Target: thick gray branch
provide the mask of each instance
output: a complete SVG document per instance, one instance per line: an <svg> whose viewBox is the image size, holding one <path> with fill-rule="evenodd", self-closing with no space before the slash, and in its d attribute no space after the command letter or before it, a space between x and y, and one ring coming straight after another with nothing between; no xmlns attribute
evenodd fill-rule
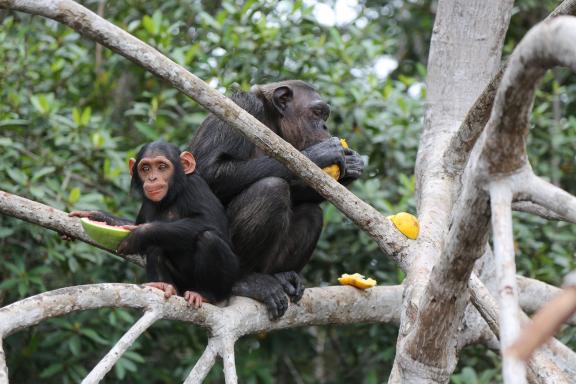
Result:
<svg viewBox="0 0 576 384"><path fill-rule="evenodd" d="M164 319L189 322L211 329L214 335L233 334L240 336L252 333L316 324L385 323L399 323L401 300L403 286L378 286L365 291L346 286L338 286L306 289L303 299L297 304L290 305L285 316L273 322L269 320L265 306L249 298L237 297L233 298L228 306L222 307L206 304L199 310L191 310L183 298L174 296L168 300L164 300L162 292L155 289L128 284L106 283L107 284L86 285L64 288L36 295L0 308L0 336L5 337L13 333L37 324L46 319L64 315L72 312L107 307L114 307L144 309L161 309Z"/></svg>
<svg viewBox="0 0 576 384"><path fill-rule="evenodd" d="M533 213L543 212L547 212L549 216L554 215L560 219L572 223L576 223L576 197L570 194L558 187L546 181L530 172L519 182L515 184L515 195L519 199L525 200L533 204L533 206L538 207L539 210Z"/></svg>
<svg viewBox="0 0 576 384"><path fill-rule="evenodd" d="M119 255L113 250L107 249L94 242L83 230L78 218L69 217L67 213L40 203L17 196L0 190L0 213L10 216L50 229L74 239L77 239L117 255L140 266L144 266L144 259L138 255Z"/></svg>
<svg viewBox="0 0 576 384"><path fill-rule="evenodd" d="M461 174L468 160L471 151L489 119L491 112L495 96L507 65L507 63L502 65L477 99L460 126L456 135L451 138L450 144L444 155L444 167L449 174L455 176ZM546 18L548 19L562 15L572 15L576 14L576 0L565 0Z"/></svg>

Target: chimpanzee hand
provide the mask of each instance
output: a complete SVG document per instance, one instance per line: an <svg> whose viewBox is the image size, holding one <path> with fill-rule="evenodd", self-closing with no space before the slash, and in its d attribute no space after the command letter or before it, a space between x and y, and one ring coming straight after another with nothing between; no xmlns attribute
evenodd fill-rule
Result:
<svg viewBox="0 0 576 384"><path fill-rule="evenodd" d="M233 295L249 297L265 304L270 318L272 320L280 318L286 311L288 307L288 299L282 285L277 279L270 275L258 273L253 273L243 278L234 285L232 291Z"/></svg>
<svg viewBox="0 0 576 384"><path fill-rule="evenodd" d="M106 222L107 216L109 216L104 213L99 211L73 211L68 214L68 216L73 217L87 218L93 221L104 222Z"/></svg>
<svg viewBox="0 0 576 384"><path fill-rule="evenodd" d="M136 227L131 232L127 237L123 239L116 250L118 254L125 255L140 253L142 252L144 245L145 233L150 225L151 224L143 224Z"/></svg>
<svg viewBox="0 0 576 384"><path fill-rule="evenodd" d="M124 225L133 223L130 220L119 218L101 211L73 211L68 214L70 217L74 217L87 218L93 221L104 222L109 225L116 226Z"/></svg>
<svg viewBox="0 0 576 384"><path fill-rule="evenodd" d="M346 147L345 152L345 166L343 169L341 179L345 182L349 182L358 179L362 174L364 170L364 162L360 155L356 152Z"/></svg>
<svg viewBox="0 0 576 384"><path fill-rule="evenodd" d="M338 137L332 137L329 139L321 142L305 149L301 152L317 165L322 168L335 164L339 165L340 169L345 169L345 150L342 146Z"/></svg>
<svg viewBox="0 0 576 384"><path fill-rule="evenodd" d="M279 281L283 288L285 293L288 295L293 303L297 303L301 299L304 292L304 285L302 279L300 275L294 271L290 271L286 272L282 272L272 275Z"/></svg>

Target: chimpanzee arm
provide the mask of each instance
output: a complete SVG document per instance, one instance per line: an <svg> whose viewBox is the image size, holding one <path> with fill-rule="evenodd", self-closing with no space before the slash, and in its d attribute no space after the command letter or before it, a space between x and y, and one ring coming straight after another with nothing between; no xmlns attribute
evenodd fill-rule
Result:
<svg viewBox="0 0 576 384"><path fill-rule="evenodd" d="M218 196L225 201L230 197L234 196L259 180L268 177L277 177L292 181L296 177L283 165L275 159L265 156L252 159L240 158L230 154L220 154L212 152L203 160L199 162L201 173ZM345 161L344 151L338 139L334 137L312 146L301 152L320 167L325 167L332 164L340 164L344 167Z"/></svg>
<svg viewBox="0 0 576 384"><path fill-rule="evenodd" d="M364 168L364 163L360 155L356 152L349 149L345 149L344 168L341 168L341 176L339 180L343 185L347 185L357 179L362 175ZM308 186L305 182L300 179L296 179L290 182L290 189L293 203L320 203L324 201L324 198L312 188Z"/></svg>
<svg viewBox="0 0 576 384"><path fill-rule="evenodd" d="M143 224L132 231L130 235L125 238L119 246L118 252L122 254L144 253L150 245L169 251L193 249L198 234L210 228L194 219L187 218L169 222L163 222L157 221Z"/></svg>
<svg viewBox="0 0 576 384"><path fill-rule="evenodd" d="M119 226L133 224L134 222L128 219L123 219L101 211L73 211L69 213L69 216L74 217L87 218L93 221L104 222L109 225L115 226Z"/></svg>
<svg viewBox="0 0 576 384"><path fill-rule="evenodd" d="M194 262L193 282L198 291L210 302L219 302L229 297L232 291L232 287L239 275L239 259L233 251L230 246L216 231L209 230L203 232L198 236Z"/></svg>

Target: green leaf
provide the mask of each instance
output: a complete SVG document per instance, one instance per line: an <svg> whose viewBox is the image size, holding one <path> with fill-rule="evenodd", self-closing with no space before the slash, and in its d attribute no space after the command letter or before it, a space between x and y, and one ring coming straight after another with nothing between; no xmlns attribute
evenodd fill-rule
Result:
<svg viewBox="0 0 576 384"><path fill-rule="evenodd" d="M155 31L154 22L150 16L146 15L142 18L142 24L147 32L152 35L156 34L153 32Z"/></svg>
<svg viewBox="0 0 576 384"><path fill-rule="evenodd" d="M81 124L81 116L80 109L76 107L74 107L72 111L72 119L75 124L80 126Z"/></svg>
<svg viewBox="0 0 576 384"><path fill-rule="evenodd" d="M15 181L18 184L22 186L25 185L28 181L28 177L26 174L19 170L14 168L7 168L6 171L11 179Z"/></svg>
<svg viewBox="0 0 576 384"><path fill-rule="evenodd" d="M13 228L0 228L0 239L5 238L12 235L15 231Z"/></svg>
<svg viewBox="0 0 576 384"><path fill-rule="evenodd" d="M68 346L71 352L74 356L79 356L81 351L80 338L76 336L74 336L68 340Z"/></svg>
<svg viewBox="0 0 576 384"><path fill-rule="evenodd" d="M90 106L87 106L83 111L81 118L81 125L83 126L87 126L89 123L91 118L92 112L92 110Z"/></svg>
<svg viewBox="0 0 576 384"><path fill-rule="evenodd" d="M160 138L160 136L150 125L140 122L135 122L135 126L139 132L143 134L147 139L152 141L156 140Z"/></svg>
<svg viewBox="0 0 576 384"><path fill-rule="evenodd" d="M44 176L45 176L52 173L56 170L56 168L52 166L47 166L49 167L44 167L42 168L38 171L33 173L31 180L33 182L38 180Z"/></svg>
<svg viewBox="0 0 576 384"><path fill-rule="evenodd" d="M63 363L56 363L49 366L40 373L40 378L44 379L49 378L62 371L63 369Z"/></svg>
<svg viewBox="0 0 576 384"><path fill-rule="evenodd" d="M106 345L108 344L108 341L98 334L94 329L86 328L82 328L80 332L85 336L91 340L99 344Z"/></svg>
<svg viewBox="0 0 576 384"><path fill-rule="evenodd" d="M80 198L81 194L81 192L80 188L76 187L70 191L68 198L68 202L70 205L74 205Z"/></svg>

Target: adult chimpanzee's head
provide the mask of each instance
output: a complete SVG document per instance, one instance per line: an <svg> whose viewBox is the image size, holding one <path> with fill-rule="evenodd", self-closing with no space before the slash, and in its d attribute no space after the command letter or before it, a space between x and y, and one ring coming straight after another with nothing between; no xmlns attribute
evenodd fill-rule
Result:
<svg viewBox="0 0 576 384"><path fill-rule="evenodd" d="M299 150L301 150L331 137L326 124L330 111L330 107L320 96L313 87L303 81L295 80L288 80L280 82L256 86L252 87L252 92L258 96L265 102L267 111L272 111L270 118L273 127L279 135Z"/></svg>
<svg viewBox="0 0 576 384"><path fill-rule="evenodd" d="M131 185L132 189L138 191L147 199L154 203L169 202L179 194L180 190L184 185L184 181L185 175L192 173L195 169L196 163L193 155L189 151L180 152L176 146L160 141L156 141L142 146L135 159L131 158L129 162L130 175L132 176Z"/></svg>

